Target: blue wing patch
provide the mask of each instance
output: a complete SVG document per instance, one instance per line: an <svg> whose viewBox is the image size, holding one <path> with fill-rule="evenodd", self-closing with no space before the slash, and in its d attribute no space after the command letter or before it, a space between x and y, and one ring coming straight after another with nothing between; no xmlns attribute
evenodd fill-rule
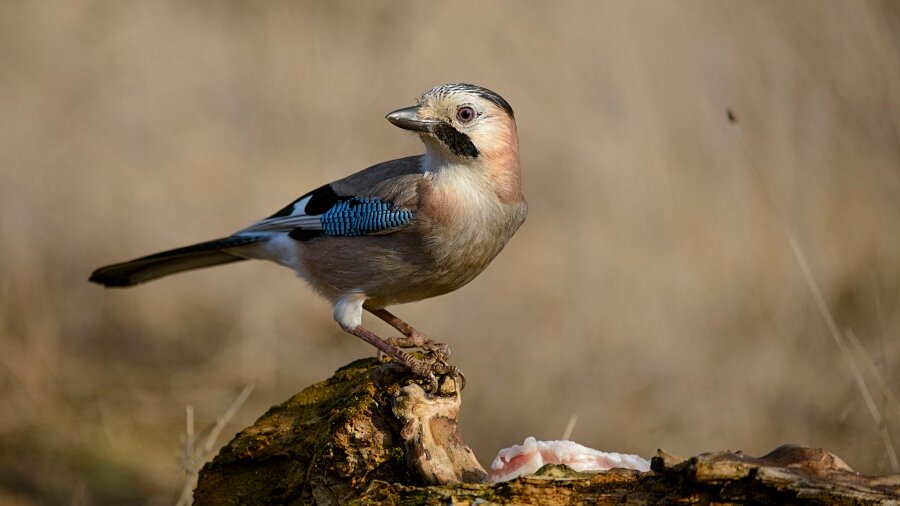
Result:
<svg viewBox="0 0 900 506"><path fill-rule="evenodd" d="M395 208L392 204L373 198L351 197L340 200L335 203L319 217L319 227L302 226L293 228L288 234L292 238L301 241L306 241L321 237L351 237L362 236L392 229L402 226L411 222L414 216L413 211Z"/></svg>
<svg viewBox="0 0 900 506"><path fill-rule="evenodd" d="M375 232L398 227L409 223L413 218L413 212L408 210L394 209L392 205L373 198L364 198L354 197L335 204L321 216L322 228L326 236L341 236L348 237L365 235Z"/></svg>

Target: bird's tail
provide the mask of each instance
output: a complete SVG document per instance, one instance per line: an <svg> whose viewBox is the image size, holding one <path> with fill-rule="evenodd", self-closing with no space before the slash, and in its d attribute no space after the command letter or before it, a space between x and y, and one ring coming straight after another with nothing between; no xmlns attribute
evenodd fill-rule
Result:
<svg viewBox="0 0 900 506"><path fill-rule="evenodd" d="M265 236L232 236L171 250L99 268L92 273L88 280L109 287L127 287L179 272L245 260L243 257L230 253L225 250L266 240Z"/></svg>

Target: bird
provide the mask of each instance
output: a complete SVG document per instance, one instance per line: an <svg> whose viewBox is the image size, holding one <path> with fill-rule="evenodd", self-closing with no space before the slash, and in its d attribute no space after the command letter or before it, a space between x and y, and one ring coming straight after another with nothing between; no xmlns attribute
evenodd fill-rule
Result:
<svg viewBox="0 0 900 506"><path fill-rule="evenodd" d="M448 345L430 339L385 308L393 305L413 302L449 293L471 282L497 256L525 220L528 207L522 192L518 134L514 111L508 102L494 91L470 83L440 84L421 95L412 106L390 112L385 118L395 126L418 135L424 146L424 153L379 163L306 193L278 211L229 236L102 267L93 272L88 281L115 288L128 287L180 272L252 259L268 260L290 268L333 305L333 318L343 330L364 340L417 376L435 384L435 375L461 374L458 368L447 365ZM364 310L401 332L402 337L384 339L361 325ZM406 352L407 348L419 348L427 353L423 359Z"/></svg>

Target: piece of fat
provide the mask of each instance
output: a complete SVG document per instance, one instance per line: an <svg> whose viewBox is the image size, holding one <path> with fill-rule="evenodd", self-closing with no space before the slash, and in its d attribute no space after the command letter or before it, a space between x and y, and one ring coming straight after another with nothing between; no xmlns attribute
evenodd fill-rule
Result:
<svg viewBox="0 0 900 506"><path fill-rule="evenodd" d="M509 448L501 449L491 465L488 481L495 483L506 481L522 476L532 474L546 464L563 464L578 472L595 471L604 471L614 468L632 469L643 472L650 471L650 462L636 455L602 452L568 440L558 441L538 441L533 437L527 437L522 445L514 445Z"/></svg>

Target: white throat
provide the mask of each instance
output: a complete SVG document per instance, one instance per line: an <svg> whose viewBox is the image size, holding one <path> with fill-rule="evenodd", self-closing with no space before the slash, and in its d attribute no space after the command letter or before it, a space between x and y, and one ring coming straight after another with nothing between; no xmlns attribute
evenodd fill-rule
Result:
<svg viewBox="0 0 900 506"><path fill-rule="evenodd" d="M471 160L450 155L438 148L430 147L426 142L426 152L422 162L421 171L431 178L434 188L440 192L454 196L457 203L455 207L458 212L474 211L483 212L493 207L497 202L496 195L492 188L488 172L480 160Z"/></svg>

